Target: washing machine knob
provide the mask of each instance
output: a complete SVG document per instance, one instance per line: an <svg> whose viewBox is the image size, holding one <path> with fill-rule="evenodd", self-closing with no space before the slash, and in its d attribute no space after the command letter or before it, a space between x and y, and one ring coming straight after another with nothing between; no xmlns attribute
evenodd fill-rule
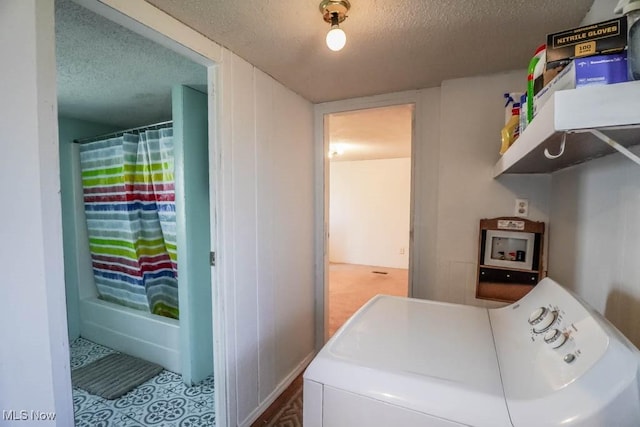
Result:
<svg viewBox="0 0 640 427"><path fill-rule="evenodd" d="M545 307L540 307L533 311L530 316L528 320L529 324L533 326L533 331L536 333L541 333L546 331L553 323L556 319L558 312L552 311Z"/></svg>
<svg viewBox="0 0 640 427"><path fill-rule="evenodd" d="M558 348L563 345L566 341L567 337L560 330L556 329L549 329L545 334L543 338L545 343L549 345L554 349Z"/></svg>
<svg viewBox="0 0 640 427"><path fill-rule="evenodd" d="M534 325L538 323L545 316L548 311L549 310L545 307L539 307L539 308L533 311L530 316L528 320L529 324Z"/></svg>

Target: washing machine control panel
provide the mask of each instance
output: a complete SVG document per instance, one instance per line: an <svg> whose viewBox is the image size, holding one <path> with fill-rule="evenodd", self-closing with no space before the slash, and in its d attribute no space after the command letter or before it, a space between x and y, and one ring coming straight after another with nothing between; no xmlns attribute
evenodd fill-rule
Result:
<svg viewBox="0 0 640 427"><path fill-rule="evenodd" d="M605 419L607 425L626 426L637 426L640 418L640 402L637 397L640 380L640 352L612 325L599 313L579 298L549 278L544 278L524 297L515 303L502 308L488 310L505 398L513 426L600 426Z"/></svg>
<svg viewBox="0 0 640 427"><path fill-rule="evenodd" d="M572 363L576 360L577 356L582 354L582 350L577 346L576 335L578 330L574 323L570 319L566 311L561 308L561 306L553 304L549 304L546 306L541 306L534 309L529 316L528 321L530 328L529 334L532 342L542 342L550 348L559 351L571 349L571 352L564 354L562 360L566 363ZM563 348L565 344L570 344Z"/></svg>
<svg viewBox="0 0 640 427"><path fill-rule="evenodd" d="M582 375L605 353L608 343L608 335L595 316L600 316L575 296L550 279L544 279L528 294L518 302L506 307L489 311L501 371L505 374L505 391L509 390L515 397L528 398L539 396L563 387Z"/></svg>

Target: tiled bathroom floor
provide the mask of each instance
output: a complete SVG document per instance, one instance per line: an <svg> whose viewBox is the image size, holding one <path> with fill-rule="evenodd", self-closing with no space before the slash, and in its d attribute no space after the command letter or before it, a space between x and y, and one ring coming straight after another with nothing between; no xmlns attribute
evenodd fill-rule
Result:
<svg viewBox="0 0 640 427"><path fill-rule="evenodd" d="M214 388L213 375L193 387L187 387L181 380L180 375L164 370L161 373L117 399L109 400L91 394L79 388L73 387L73 399L76 426L97 427L143 427L147 426L170 427L186 427L215 426L214 397ZM78 368L116 351L79 337L71 343L71 369Z"/></svg>

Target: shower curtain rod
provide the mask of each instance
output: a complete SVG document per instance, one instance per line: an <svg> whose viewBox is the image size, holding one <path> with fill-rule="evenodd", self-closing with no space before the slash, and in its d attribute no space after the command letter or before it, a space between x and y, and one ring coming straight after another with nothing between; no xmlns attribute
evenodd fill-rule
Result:
<svg viewBox="0 0 640 427"><path fill-rule="evenodd" d="M124 130L105 134L86 138L76 139L72 141L79 144L93 142L110 138L120 137L126 133L134 133L149 130L159 129L173 125L173 121L167 121L158 123Z"/></svg>

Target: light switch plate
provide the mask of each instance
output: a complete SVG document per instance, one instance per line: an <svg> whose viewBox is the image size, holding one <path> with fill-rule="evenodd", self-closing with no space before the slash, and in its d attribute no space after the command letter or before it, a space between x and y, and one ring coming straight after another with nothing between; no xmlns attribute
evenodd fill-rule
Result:
<svg viewBox="0 0 640 427"><path fill-rule="evenodd" d="M516 199L514 216L521 217L525 218L528 217L528 199Z"/></svg>

